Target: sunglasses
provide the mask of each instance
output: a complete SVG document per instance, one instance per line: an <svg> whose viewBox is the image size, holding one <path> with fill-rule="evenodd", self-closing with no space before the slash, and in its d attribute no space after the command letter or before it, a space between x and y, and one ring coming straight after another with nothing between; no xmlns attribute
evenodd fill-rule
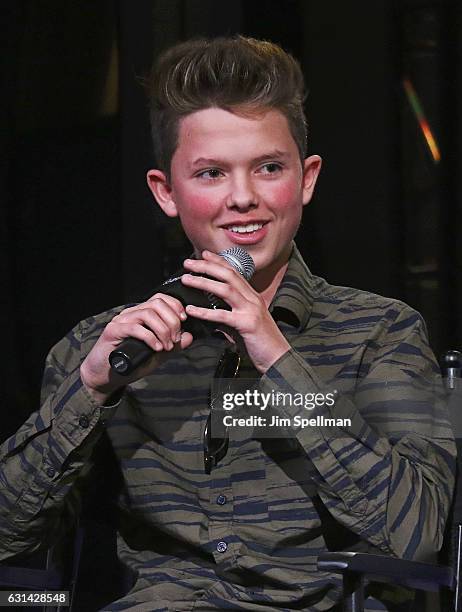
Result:
<svg viewBox="0 0 462 612"><path fill-rule="evenodd" d="M204 466L206 474L210 474L212 470L227 453L229 444L229 432L228 427L224 425L222 420L215 418L212 433L212 413L214 409L217 411L216 405L218 400L223 398L223 394L229 390L230 384L230 379L234 379L238 373L241 359L239 353L231 348L226 348L221 356L215 371L210 400L210 410L205 427L203 444L204 452Z"/></svg>

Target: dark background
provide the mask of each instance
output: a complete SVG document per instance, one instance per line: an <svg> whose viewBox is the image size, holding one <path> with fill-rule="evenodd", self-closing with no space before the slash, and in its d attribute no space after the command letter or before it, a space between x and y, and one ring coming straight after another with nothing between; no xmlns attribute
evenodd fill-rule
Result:
<svg viewBox="0 0 462 612"><path fill-rule="evenodd" d="M78 320L152 290L189 250L176 225L163 219L145 186L145 171L153 166L145 95L140 82L155 55L174 42L193 36L241 33L276 41L300 59L310 93L306 107L309 124L309 151L323 156L324 165L317 193L306 211L297 242L312 271L338 284L350 285L405 300L425 315L434 351L462 347L460 222L461 214L461 95L462 5L459 1L363 0L212 1L208 0L67 0L12 0L2 3L3 52L0 57L3 94L0 98L2 163L0 177L0 242L2 246L1 356L2 440L12 433L38 405L38 393L45 354ZM411 80L441 152L441 162L435 162L402 85L405 76Z"/></svg>

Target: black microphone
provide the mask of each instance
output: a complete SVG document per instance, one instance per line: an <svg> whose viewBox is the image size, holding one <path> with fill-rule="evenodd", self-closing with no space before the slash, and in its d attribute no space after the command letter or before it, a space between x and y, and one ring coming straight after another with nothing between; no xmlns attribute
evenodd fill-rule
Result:
<svg viewBox="0 0 462 612"><path fill-rule="evenodd" d="M167 280L152 293L162 293L176 298L185 306L189 304L201 307L217 309L232 309L229 305L213 294L183 285L180 277L187 272L183 269ZM135 338L125 338L109 356L109 362L112 369L119 374L127 376L152 356L153 350L144 342ZM239 247L233 247L218 254L223 258L247 280L251 278L255 271L255 265L251 256L243 249ZM189 331L187 323L182 328Z"/></svg>

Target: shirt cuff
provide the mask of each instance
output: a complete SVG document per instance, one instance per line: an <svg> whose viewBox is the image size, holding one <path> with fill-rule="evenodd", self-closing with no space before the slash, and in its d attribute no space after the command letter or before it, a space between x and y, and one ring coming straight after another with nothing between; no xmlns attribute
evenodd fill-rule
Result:
<svg viewBox="0 0 462 612"><path fill-rule="evenodd" d="M99 427L103 426L115 413L123 397L123 391L109 397L110 405L100 405L93 399L81 380L78 368L63 383L56 394L51 406L53 425L52 429L54 442L59 449L59 454L65 456L81 445L90 433Z"/></svg>

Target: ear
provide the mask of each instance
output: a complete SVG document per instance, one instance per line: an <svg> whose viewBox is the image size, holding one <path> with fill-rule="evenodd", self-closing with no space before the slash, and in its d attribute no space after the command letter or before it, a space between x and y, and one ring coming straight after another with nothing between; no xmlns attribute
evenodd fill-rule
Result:
<svg viewBox="0 0 462 612"><path fill-rule="evenodd" d="M303 206L309 203L312 197L316 183L322 164L322 159L317 155L313 155L304 159L303 172L303 183L302 187L303 193Z"/></svg>
<svg viewBox="0 0 462 612"><path fill-rule="evenodd" d="M164 172L156 169L152 169L147 172L146 177L148 186L157 202L167 216L172 217L178 216L178 211L175 203L173 197L171 185Z"/></svg>

